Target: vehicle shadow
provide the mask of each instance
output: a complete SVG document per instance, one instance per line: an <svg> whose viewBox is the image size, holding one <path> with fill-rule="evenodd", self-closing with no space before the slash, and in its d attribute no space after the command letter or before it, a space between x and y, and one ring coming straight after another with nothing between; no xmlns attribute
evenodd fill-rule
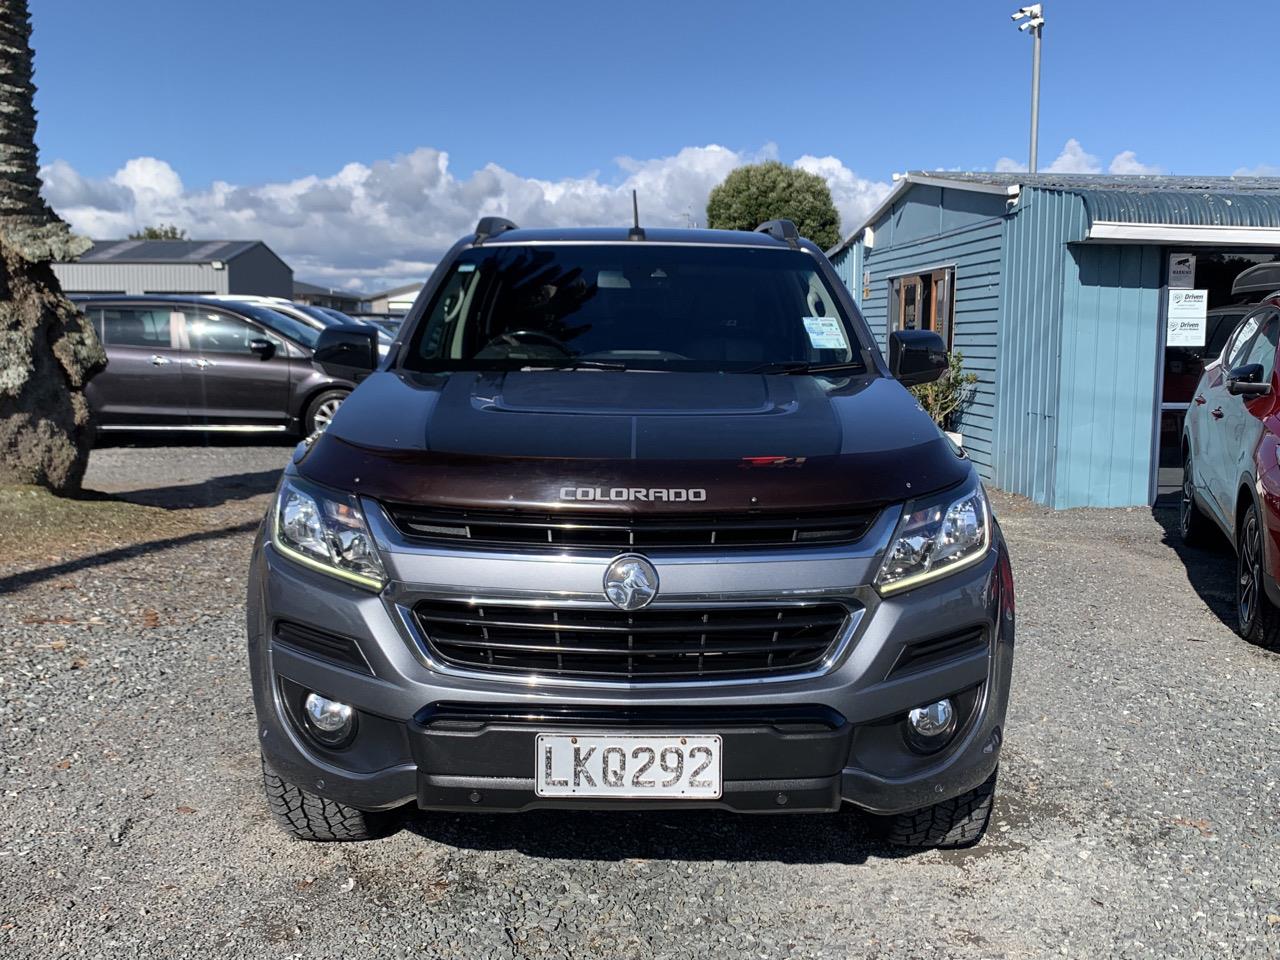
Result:
<svg viewBox="0 0 1280 960"><path fill-rule="evenodd" d="M255 519L238 524L114 548L87 556L35 569L0 577L0 595L18 591L31 585L85 570L94 569L118 562L193 543L205 542L252 532L258 527L260 521Z"/></svg>
<svg viewBox="0 0 1280 960"><path fill-rule="evenodd" d="M769 861L792 864L862 864L871 859L902 859L923 851L893 846L878 838L873 819L858 813L754 816L711 810L690 811L542 811L495 815L416 812L408 816L402 827L420 837L457 848L476 851L515 851L531 857L567 860L652 860L752 862Z"/></svg>
<svg viewBox="0 0 1280 960"><path fill-rule="evenodd" d="M1235 553L1230 543L1210 521L1206 524L1210 529L1204 547L1191 547L1183 542L1179 529L1179 503L1176 495L1160 496L1152 510L1153 517L1163 530L1162 542L1173 550L1185 567L1189 584L1204 603L1228 628L1234 630L1236 626L1235 601Z"/></svg>
<svg viewBox="0 0 1280 960"><path fill-rule="evenodd" d="M212 507L235 501L247 500L273 491L280 478L281 469L259 471L224 475L193 483L115 492L108 494L84 493L89 498L99 497L173 510Z"/></svg>

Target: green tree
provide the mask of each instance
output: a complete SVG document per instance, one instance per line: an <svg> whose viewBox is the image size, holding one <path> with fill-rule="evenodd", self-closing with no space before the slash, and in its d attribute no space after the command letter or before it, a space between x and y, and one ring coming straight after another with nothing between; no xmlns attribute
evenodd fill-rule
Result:
<svg viewBox="0 0 1280 960"><path fill-rule="evenodd" d="M89 410L82 388L106 363L105 354L88 319L64 297L50 262L73 259L89 247L89 241L75 236L41 199L36 144L31 28L27 0L0 0L0 481L37 484L65 493L79 488L93 439Z"/></svg>
<svg viewBox="0 0 1280 960"><path fill-rule="evenodd" d="M136 232L130 234L128 238L138 240L187 240L187 232L173 224L161 224L156 226L147 226Z"/></svg>
<svg viewBox="0 0 1280 960"><path fill-rule="evenodd" d="M826 182L823 177L774 161L735 168L710 194L707 206L707 225L714 229L754 230L763 221L783 218L793 220L801 234L825 250L837 244L840 240L839 217Z"/></svg>

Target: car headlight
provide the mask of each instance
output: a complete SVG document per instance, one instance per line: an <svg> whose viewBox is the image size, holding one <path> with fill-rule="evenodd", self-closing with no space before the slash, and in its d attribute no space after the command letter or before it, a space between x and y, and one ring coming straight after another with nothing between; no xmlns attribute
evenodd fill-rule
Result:
<svg viewBox="0 0 1280 960"><path fill-rule="evenodd" d="M384 569L356 498L300 481L294 476L283 480L278 493L272 519L272 543L282 554L304 565L376 591L387 583Z"/></svg>
<svg viewBox="0 0 1280 960"><path fill-rule="evenodd" d="M991 543L991 510L980 483L958 495L954 493L925 503L909 503L874 581L881 594L896 592L940 578L979 561L986 555Z"/></svg>

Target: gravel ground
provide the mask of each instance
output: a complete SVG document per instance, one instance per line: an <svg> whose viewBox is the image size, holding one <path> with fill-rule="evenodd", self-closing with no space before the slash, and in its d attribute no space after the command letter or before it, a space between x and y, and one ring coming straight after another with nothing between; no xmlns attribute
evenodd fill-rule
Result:
<svg viewBox="0 0 1280 960"><path fill-rule="evenodd" d="M1228 629L1232 563L1224 550L1185 553L1171 544L1172 513L1144 510L1051 512L1002 496L996 504L1013 552L1019 595L1019 650L996 815L988 839L968 852L904 854L877 843L859 817L738 817L720 814L542 814L500 818L423 816L389 839L362 845L307 845L289 840L269 821L262 801L243 648L243 584L251 535L287 446L117 447L94 452L88 486L182 514L188 532L80 557L51 553L49 563L0 561L0 946L10 956L283 957L288 956L493 957L1262 957L1280 954L1280 829L1277 825L1280 657L1247 645Z"/></svg>

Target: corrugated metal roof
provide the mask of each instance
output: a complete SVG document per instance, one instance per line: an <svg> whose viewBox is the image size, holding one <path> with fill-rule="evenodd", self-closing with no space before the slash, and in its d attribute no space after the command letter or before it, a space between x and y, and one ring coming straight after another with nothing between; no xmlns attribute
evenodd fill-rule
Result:
<svg viewBox="0 0 1280 960"><path fill-rule="evenodd" d="M1143 191L1087 190L1076 191L1085 203L1091 222L1113 222L1161 225L1226 226L1280 228L1280 189L1273 193L1255 192L1200 192L1163 190Z"/></svg>
<svg viewBox="0 0 1280 960"><path fill-rule="evenodd" d="M1112 222L1160 225L1221 226L1280 228L1280 177L1215 177L1087 174L949 172L936 174L949 180L991 186L1020 186L1075 193L1083 200L1091 222ZM931 174L922 172L911 176L927 177Z"/></svg>
<svg viewBox="0 0 1280 960"><path fill-rule="evenodd" d="M216 260L228 261L262 242L254 240L130 240L96 240L90 249L79 258L80 262L149 263L208 263Z"/></svg>

